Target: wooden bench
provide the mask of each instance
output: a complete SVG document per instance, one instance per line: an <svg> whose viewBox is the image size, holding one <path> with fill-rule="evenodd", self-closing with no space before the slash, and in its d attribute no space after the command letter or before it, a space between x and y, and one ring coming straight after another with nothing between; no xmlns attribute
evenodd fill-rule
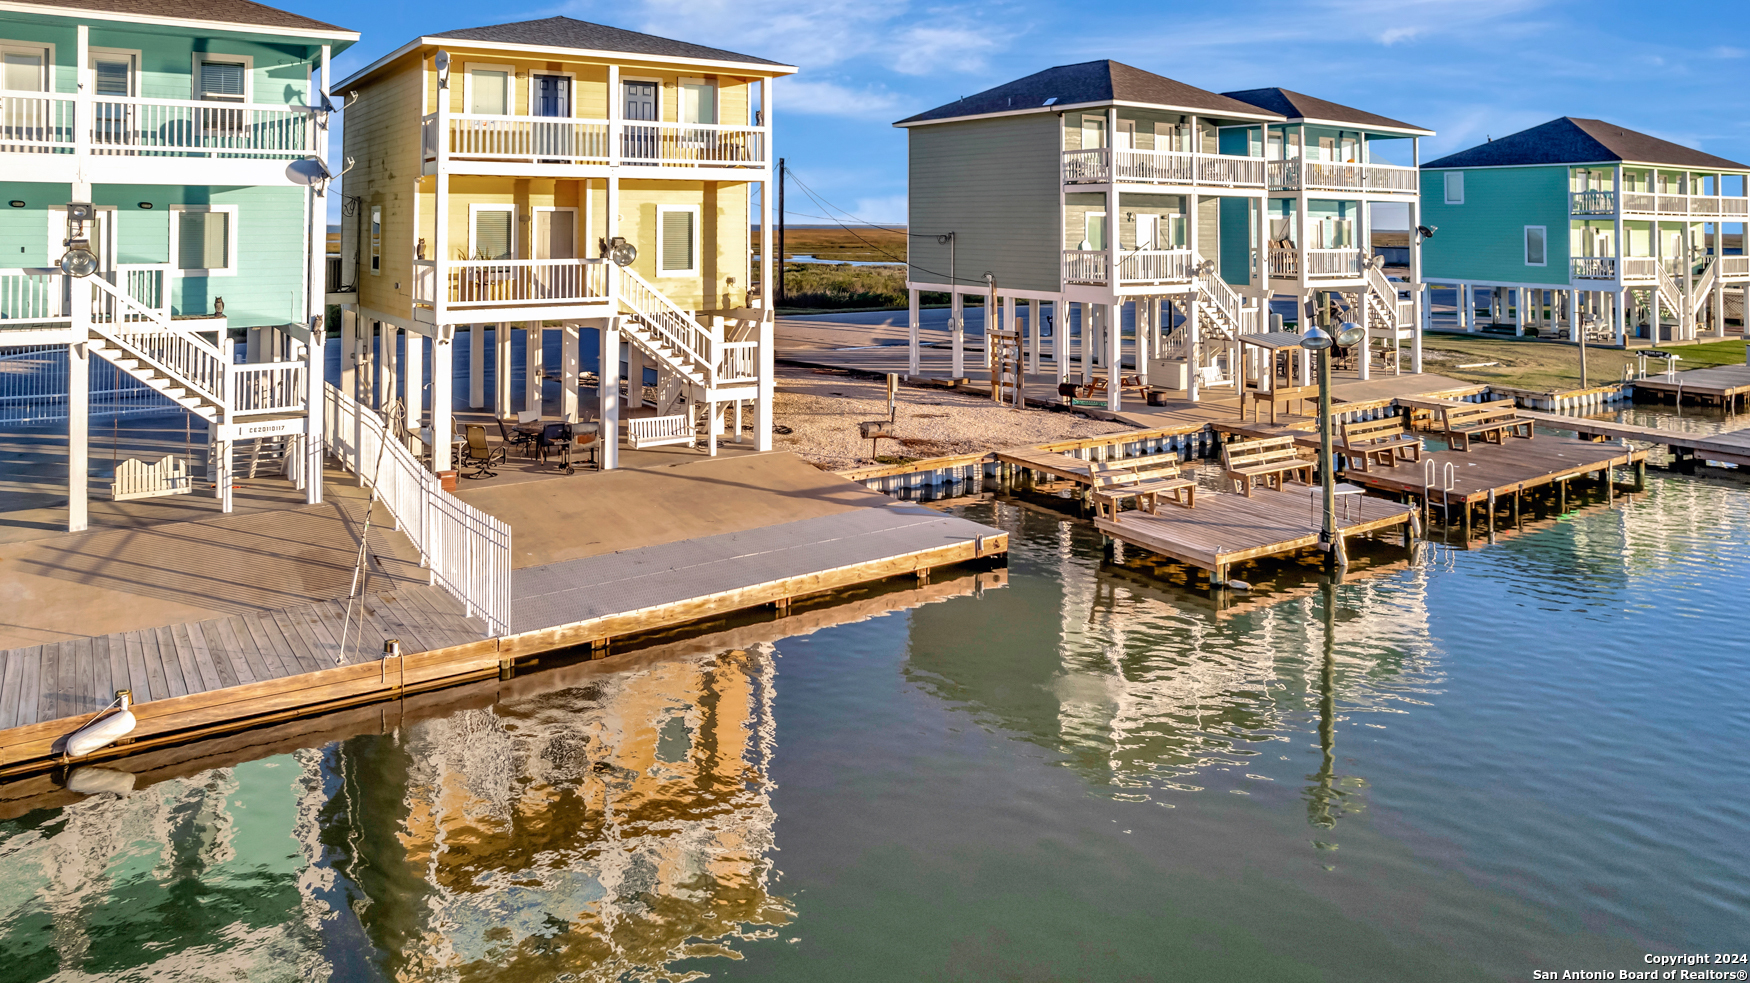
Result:
<svg viewBox="0 0 1750 983"><path fill-rule="evenodd" d="M1405 431L1403 417L1384 417L1376 420L1346 422L1341 425L1340 443L1337 449L1344 457L1349 467L1365 472L1375 457L1383 467L1391 467L1399 461L1419 461L1423 446L1422 439Z"/></svg>
<svg viewBox="0 0 1750 983"><path fill-rule="evenodd" d="M1449 445L1453 450L1468 451L1471 437L1480 437L1486 442L1503 443L1505 433L1511 433L1529 439L1533 436L1533 425L1530 419L1519 417L1512 401L1499 401L1495 403L1467 404L1463 407L1447 407L1443 413L1444 434Z"/></svg>
<svg viewBox="0 0 1750 983"><path fill-rule="evenodd" d="M1292 435L1259 439L1230 441L1222 446L1222 461L1225 477L1233 481L1237 490L1249 497L1256 481L1262 479L1267 487L1281 488L1286 475L1298 475L1304 483L1311 484L1314 463L1300 457Z"/></svg>
<svg viewBox="0 0 1750 983"><path fill-rule="evenodd" d="M1096 515L1115 523L1123 501L1133 498L1137 500L1137 508L1157 515L1160 496L1170 495L1174 503L1186 508L1194 508L1196 481L1182 475L1182 464L1175 455L1163 454L1149 457L1091 465L1090 473Z"/></svg>
<svg viewBox="0 0 1750 983"><path fill-rule="evenodd" d="M687 415L679 415L633 418L628 421L628 434L630 446L635 449L674 444L693 444L696 439L696 428Z"/></svg>

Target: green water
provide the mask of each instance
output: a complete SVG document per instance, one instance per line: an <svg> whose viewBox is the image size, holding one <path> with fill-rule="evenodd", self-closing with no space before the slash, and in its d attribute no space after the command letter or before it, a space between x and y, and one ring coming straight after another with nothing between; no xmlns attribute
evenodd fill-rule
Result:
<svg viewBox="0 0 1750 983"><path fill-rule="evenodd" d="M1009 570L939 582L928 595L900 587L657 648L356 712L256 750L216 747L208 770L146 772L128 795L54 793L0 823L0 979L11 980L1522 980L1536 971L1646 969L1645 953L1738 952L1750 945L1750 716L1744 697L1750 665L1750 487L1737 478L1653 476L1643 497L1536 520L1492 546L1438 549L1416 566L1381 547L1372 568L1336 587L1292 567L1262 572L1267 589L1224 610L1133 556L1110 562L1085 523L1013 501L957 508L1013 533Z"/></svg>

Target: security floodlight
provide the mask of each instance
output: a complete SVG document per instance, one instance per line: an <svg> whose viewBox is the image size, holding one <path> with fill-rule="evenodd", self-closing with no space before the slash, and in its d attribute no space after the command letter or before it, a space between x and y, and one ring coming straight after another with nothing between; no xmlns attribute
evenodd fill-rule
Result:
<svg viewBox="0 0 1750 983"><path fill-rule="evenodd" d="M1418 225L1415 230L1422 240L1434 237L1438 227L1436 226Z"/></svg>
<svg viewBox="0 0 1750 983"><path fill-rule="evenodd" d="M1302 347L1314 351L1322 351L1330 348L1333 342L1332 336L1317 325L1311 325L1303 334Z"/></svg>
<svg viewBox="0 0 1750 983"><path fill-rule="evenodd" d="M69 243L69 249L60 260L58 265L62 272L69 276L81 278L89 276L96 272L98 265L98 258L90 248L88 240L83 239L71 239Z"/></svg>
<svg viewBox="0 0 1750 983"><path fill-rule="evenodd" d="M1336 343L1345 348L1354 346L1365 338L1365 330L1361 325L1347 321L1340 324L1337 330Z"/></svg>
<svg viewBox="0 0 1750 983"><path fill-rule="evenodd" d="M624 238L616 236L607 242L605 252L608 259L619 267L628 267L636 260L637 254L636 247Z"/></svg>
<svg viewBox="0 0 1750 983"><path fill-rule="evenodd" d="M90 221L94 218L95 210L93 204L88 202L74 202L67 205L67 219L69 223L82 223Z"/></svg>

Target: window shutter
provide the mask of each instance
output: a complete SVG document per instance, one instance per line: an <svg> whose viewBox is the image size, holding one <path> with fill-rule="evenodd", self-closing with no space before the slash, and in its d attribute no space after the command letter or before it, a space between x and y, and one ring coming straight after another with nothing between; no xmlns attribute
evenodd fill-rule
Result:
<svg viewBox="0 0 1750 983"><path fill-rule="evenodd" d="M693 255L693 213L684 211L663 212L661 235L661 270L670 272L690 270L694 268Z"/></svg>
<svg viewBox="0 0 1750 983"><path fill-rule="evenodd" d="M240 101L245 94L244 66L240 63L224 62L201 62L200 81L203 98L216 98Z"/></svg>
<svg viewBox="0 0 1750 983"><path fill-rule="evenodd" d="M508 211L481 211L476 213L475 258L497 259L511 259L511 225L512 213Z"/></svg>

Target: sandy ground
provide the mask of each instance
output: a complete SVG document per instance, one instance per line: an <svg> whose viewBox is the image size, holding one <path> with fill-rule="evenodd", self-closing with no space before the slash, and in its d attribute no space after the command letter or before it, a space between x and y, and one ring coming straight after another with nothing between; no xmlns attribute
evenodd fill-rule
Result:
<svg viewBox="0 0 1750 983"><path fill-rule="evenodd" d="M1121 424L1095 420L1077 414L1036 409L1021 410L993 405L989 399L942 389L900 385L895 429L902 441L880 440L881 457L917 459L986 451L1004 447L1120 432L1131 428ZM779 367L774 422L792 431L775 435L775 448L793 452L821 468L836 470L874 464L870 443L859 436L859 422L887 419L886 383L822 370Z"/></svg>

